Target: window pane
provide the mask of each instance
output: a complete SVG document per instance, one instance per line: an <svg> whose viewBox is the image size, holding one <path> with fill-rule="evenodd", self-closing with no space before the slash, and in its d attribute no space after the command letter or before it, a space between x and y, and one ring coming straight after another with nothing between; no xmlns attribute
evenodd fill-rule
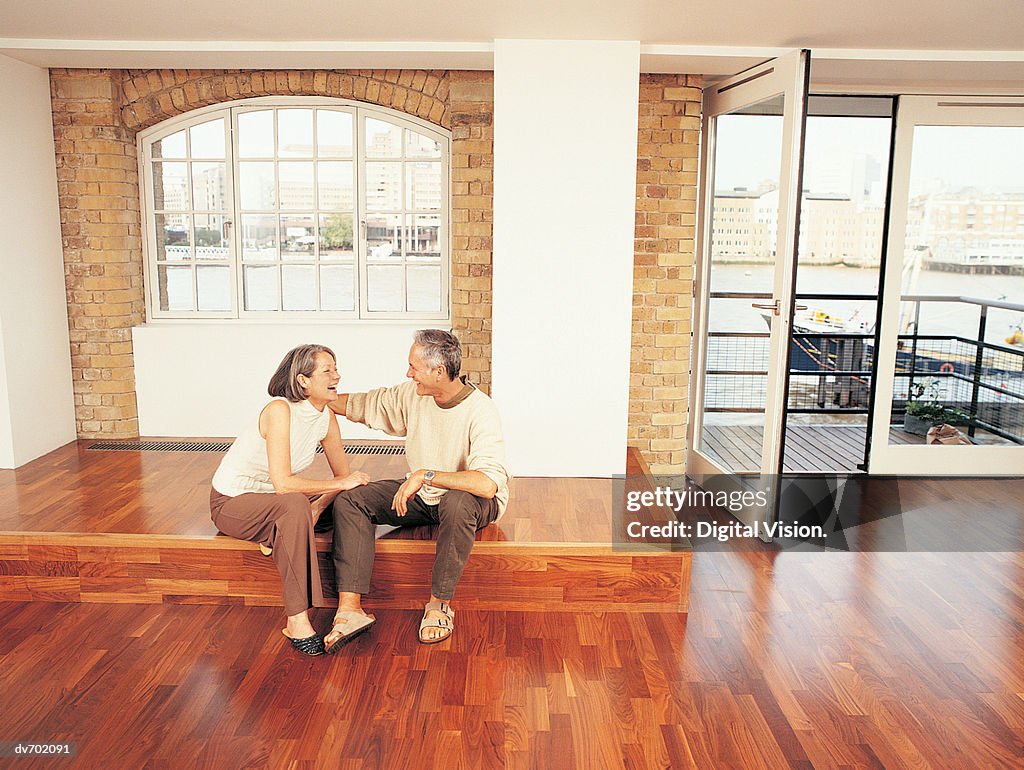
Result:
<svg viewBox="0 0 1024 770"><path fill-rule="evenodd" d="M412 312L438 312L441 308L441 265L430 266L424 265L408 266L407 271L408 294L407 303L407 309Z"/></svg>
<svg viewBox="0 0 1024 770"><path fill-rule="evenodd" d="M394 162L369 162L365 164L366 170L366 200L367 210L376 211L401 210L401 197L402 167L400 163Z"/></svg>
<svg viewBox="0 0 1024 770"><path fill-rule="evenodd" d="M319 192L319 209L324 210L344 210L351 211L353 207L353 164L349 162L322 162L318 164L317 181Z"/></svg>
<svg viewBox="0 0 1024 770"><path fill-rule="evenodd" d="M239 181L241 204L242 209L275 209L276 201L274 162L244 162L239 164Z"/></svg>
<svg viewBox="0 0 1024 770"><path fill-rule="evenodd" d="M227 210L226 190L226 167L224 163L192 163L193 199L193 210L219 211Z"/></svg>
<svg viewBox="0 0 1024 770"><path fill-rule="evenodd" d="M238 117L238 142L239 156L247 158L269 158L274 156L274 139L273 110L240 113Z"/></svg>
<svg viewBox="0 0 1024 770"><path fill-rule="evenodd" d="M331 214L321 214L319 218L320 260L352 260L354 255L353 244L353 221L351 213L335 213Z"/></svg>
<svg viewBox="0 0 1024 770"><path fill-rule="evenodd" d="M1024 293L1024 240L1020 235L1024 219L1024 126L914 126L909 187L906 200L907 219L899 321L900 343L893 366L894 387L889 444L906 443L908 434L923 435L934 424L949 423L970 434L973 443L960 446L1019 443L1024 436L1024 416L1018 394L1024 387L1021 380L1022 358L1013 342L1023 314L957 300L945 301L938 298L953 297L1020 303ZM933 300L912 299L924 295Z"/></svg>
<svg viewBox="0 0 1024 770"><path fill-rule="evenodd" d="M406 204L407 209L424 210L435 210L440 209L441 194L441 167L440 163L427 162L405 163L407 183Z"/></svg>
<svg viewBox="0 0 1024 770"><path fill-rule="evenodd" d="M292 266L282 266L283 300L283 309L289 311L311 311L316 309L315 302L315 279L313 266Z"/></svg>
<svg viewBox="0 0 1024 770"><path fill-rule="evenodd" d="M194 126L189 129L190 147L190 156L194 159L225 159L224 123L223 119L218 119Z"/></svg>
<svg viewBox="0 0 1024 770"><path fill-rule="evenodd" d="M317 111L317 153L319 157L334 157L349 158L353 156L352 117L350 113L322 109Z"/></svg>
<svg viewBox="0 0 1024 770"><path fill-rule="evenodd" d="M282 248L281 252L283 260L309 261L313 259L315 243L314 224L314 219L312 215L286 215L281 217Z"/></svg>
<svg viewBox="0 0 1024 770"><path fill-rule="evenodd" d="M166 311L193 311L193 301L192 272L191 267L183 266L158 265L158 284L160 309Z"/></svg>
<svg viewBox="0 0 1024 770"><path fill-rule="evenodd" d="M421 214L407 216L406 256L411 260L420 261L424 260L435 261L440 260L440 245L439 241L440 227L440 219L439 215Z"/></svg>
<svg viewBox="0 0 1024 770"><path fill-rule="evenodd" d="M189 209L188 188L188 164L183 162L153 162L154 209L183 211Z"/></svg>
<svg viewBox="0 0 1024 770"><path fill-rule="evenodd" d="M281 162L279 165L281 209L294 209L309 210L315 206L313 188L313 162Z"/></svg>
<svg viewBox="0 0 1024 770"><path fill-rule="evenodd" d="M278 257L278 242L277 217L273 215L242 215L241 220L240 236L242 240L242 255L244 261L276 261Z"/></svg>
<svg viewBox="0 0 1024 770"><path fill-rule="evenodd" d="M402 129L398 126L383 121L367 118L366 123L365 140L366 156L372 158L397 158L401 156L402 146Z"/></svg>
<svg viewBox="0 0 1024 770"><path fill-rule="evenodd" d="M244 269L244 285L245 309L252 311L278 311L278 268L274 266L251 266L247 265Z"/></svg>
<svg viewBox="0 0 1024 770"><path fill-rule="evenodd" d="M155 214L155 255L157 261L177 261L191 259L190 216L182 214Z"/></svg>
<svg viewBox="0 0 1024 770"><path fill-rule="evenodd" d="M198 305L200 311L227 311L231 310L230 283L230 269L226 266L198 266L197 271L198 295Z"/></svg>
<svg viewBox="0 0 1024 770"><path fill-rule="evenodd" d="M320 293L321 310L340 311L350 311L355 309L355 294L354 290L355 272L354 265L332 265L320 267Z"/></svg>
<svg viewBox="0 0 1024 770"><path fill-rule="evenodd" d="M313 121L311 109L283 109L278 111L278 152L280 157L311 157L313 153Z"/></svg>
<svg viewBox="0 0 1024 770"><path fill-rule="evenodd" d="M439 141L434 138L406 129L406 157L421 158L441 158L441 146Z"/></svg>
<svg viewBox="0 0 1024 770"><path fill-rule="evenodd" d="M400 217L396 215L376 215L367 217L366 224L367 234L367 257L369 261L401 261Z"/></svg>
<svg viewBox="0 0 1024 770"><path fill-rule="evenodd" d="M372 265L367 268L367 302L369 311L400 311L404 309L403 292L403 266L386 266Z"/></svg>
<svg viewBox="0 0 1024 770"><path fill-rule="evenodd" d="M177 159L186 157L186 146L185 131L181 130L152 144L152 156L154 159L163 158L170 158Z"/></svg>
<svg viewBox="0 0 1024 770"><path fill-rule="evenodd" d="M225 217L221 215L214 215L194 214L195 230L196 258L200 260L219 260L226 261L230 257L228 249L223 238Z"/></svg>

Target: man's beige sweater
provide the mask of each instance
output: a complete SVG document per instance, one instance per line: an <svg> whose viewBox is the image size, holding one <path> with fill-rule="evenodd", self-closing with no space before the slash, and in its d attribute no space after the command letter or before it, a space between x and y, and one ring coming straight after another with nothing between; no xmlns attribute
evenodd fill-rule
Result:
<svg viewBox="0 0 1024 770"><path fill-rule="evenodd" d="M432 396L417 396L415 382L408 381L399 385L349 395L346 408L348 418L392 435L406 437L406 455L411 470L425 469L446 472L473 470L482 472L496 483L499 517L504 513L509 497L508 483L510 478L506 465L504 440L499 416L493 401L485 394L474 387L469 396L449 407L439 407ZM425 503L436 505L446 490L424 484L418 493Z"/></svg>

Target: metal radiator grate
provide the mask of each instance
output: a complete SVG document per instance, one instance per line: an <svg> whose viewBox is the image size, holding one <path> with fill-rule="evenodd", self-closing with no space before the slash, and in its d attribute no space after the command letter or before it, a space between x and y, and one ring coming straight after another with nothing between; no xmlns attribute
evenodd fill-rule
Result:
<svg viewBox="0 0 1024 770"><path fill-rule="evenodd" d="M206 442L192 441L99 441L88 446L87 450L198 452L225 452L233 445L231 441ZM351 443L345 445L346 454L389 456L405 454L405 446L393 441L385 444ZM322 447L317 446L317 452L322 453Z"/></svg>

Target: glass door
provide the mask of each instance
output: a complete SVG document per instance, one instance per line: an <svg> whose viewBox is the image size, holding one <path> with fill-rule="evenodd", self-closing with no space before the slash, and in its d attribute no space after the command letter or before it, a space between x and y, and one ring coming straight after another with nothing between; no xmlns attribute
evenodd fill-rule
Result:
<svg viewBox="0 0 1024 770"><path fill-rule="evenodd" d="M705 89L703 109L702 192L697 270L695 276L694 368L686 473L704 488L761 492L771 504L763 508L749 507L734 513L745 524L773 522L780 460L786 366L793 305L793 276L810 53L801 51L765 63Z"/></svg>
<svg viewBox="0 0 1024 770"><path fill-rule="evenodd" d="M1020 475L1024 465L1024 181L1024 99L997 97L902 97L898 114L889 237L870 459L871 473L909 475Z"/></svg>

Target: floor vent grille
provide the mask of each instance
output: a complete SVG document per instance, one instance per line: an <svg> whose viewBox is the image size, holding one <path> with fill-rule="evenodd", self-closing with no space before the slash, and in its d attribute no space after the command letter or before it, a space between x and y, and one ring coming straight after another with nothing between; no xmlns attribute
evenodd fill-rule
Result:
<svg viewBox="0 0 1024 770"><path fill-rule="evenodd" d="M87 450L190 452L226 452L232 445L232 441L210 441L206 442L192 441L99 441L88 446ZM348 443L345 447L346 454L357 455L375 455L382 456L405 455L404 445L396 443L377 444L363 443ZM322 453L322 447L317 446L317 453Z"/></svg>

